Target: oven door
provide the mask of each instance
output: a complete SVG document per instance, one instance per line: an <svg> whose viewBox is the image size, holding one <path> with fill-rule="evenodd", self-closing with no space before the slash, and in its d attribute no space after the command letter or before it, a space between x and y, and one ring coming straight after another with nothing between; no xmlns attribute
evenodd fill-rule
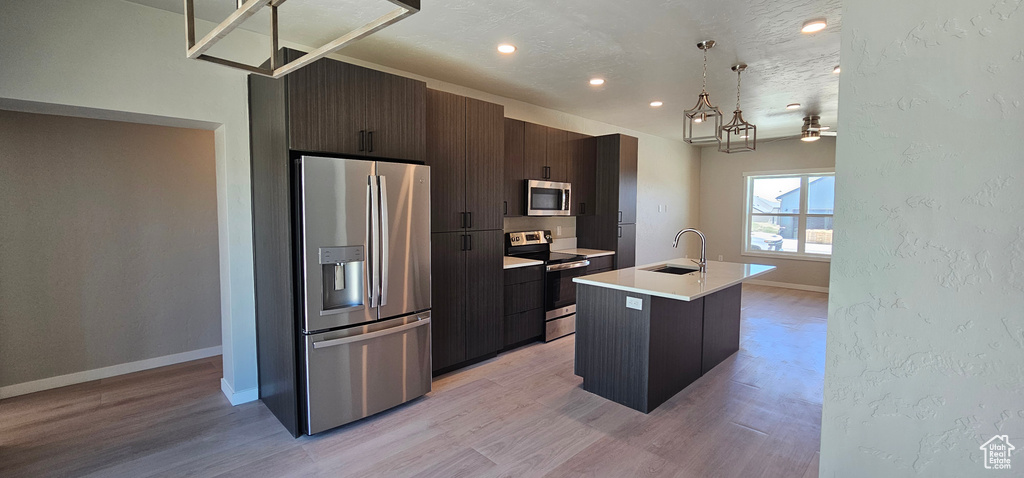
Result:
<svg viewBox="0 0 1024 478"><path fill-rule="evenodd" d="M590 263L589 259L568 263L547 265L546 289L545 294L545 311L550 312L559 310L575 304L576 298L576 285L572 278L584 276Z"/></svg>
<svg viewBox="0 0 1024 478"><path fill-rule="evenodd" d="M571 183L529 180L526 183L526 208L528 216L570 216L571 194Z"/></svg>

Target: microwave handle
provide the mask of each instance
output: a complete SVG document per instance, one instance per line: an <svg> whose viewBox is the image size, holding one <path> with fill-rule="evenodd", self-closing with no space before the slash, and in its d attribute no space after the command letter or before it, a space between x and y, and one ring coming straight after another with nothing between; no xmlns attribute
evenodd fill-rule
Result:
<svg viewBox="0 0 1024 478"><path fill-rule="evenodd" d="M563 203L563 210L570 211L571 206L570 195L570 190L565 188L562 192L563 196L562 205Z"/></svg>

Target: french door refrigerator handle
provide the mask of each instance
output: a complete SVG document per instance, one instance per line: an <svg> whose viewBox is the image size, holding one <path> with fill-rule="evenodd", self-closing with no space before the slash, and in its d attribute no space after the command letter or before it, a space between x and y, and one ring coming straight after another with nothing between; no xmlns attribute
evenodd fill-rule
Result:
<svg viewBox="0 0 1024 478"><path fill-rule="evenodd" d="M369 176L370 193L369 212L368 243L370 251L367 254L367 261L370 265L370 307L375 308L381 305L379 300L381 272L379 261L380 251L380 222L379 189L377 183L377 176Z"/></svg>
<svg viewBox="0 0 1024 478"><path fill-rule="evenodd" d="M323 348L347 344L348 343L363 341L382 336L394 334L415 328L424 326L430 324L431 318L423 318L406 324L377 331L335 339L328 340L312 343L314 349L318 349Z"/></svg>
<svg viewBox="0 0 1024 478"><path fill-rule="evenodd" d="M372 226L373 189L372 184L373 176L368 176L367 180L366 193L365 217L366 221L365 234L364 259L366 264L365 280L366 282L365 290L369 300L368 306L371 308L375 307L375 300L373 292L373 263L371 255L373 253L371 232Z"/></svg>
<svg viewBox="0 0 1024 478"><path fill-rule="evenodd" d="M381 260L380 271L380 288L381 292L379 306L383 306L387 305L387 298L389 278L389 251L390 247L389 236L389 216L388 211L389 207L387 197L386 176L378 176L379 182L378 195L379 193L380 217L380 238L379 247Z"/></svg>

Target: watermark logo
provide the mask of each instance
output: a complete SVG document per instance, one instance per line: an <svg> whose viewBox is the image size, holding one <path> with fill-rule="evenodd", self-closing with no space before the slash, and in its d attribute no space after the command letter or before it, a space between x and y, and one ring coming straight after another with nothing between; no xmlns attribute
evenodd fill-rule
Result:
<svg viewBox="0 0 1024 478"><path fill-rule="evenodd" d="M1016 449L1010 442L1007 435L996 435L979 447L983 452L985 469L1002 470L1007 470L1011 469L1011 459L1012 451Z"/></svg>

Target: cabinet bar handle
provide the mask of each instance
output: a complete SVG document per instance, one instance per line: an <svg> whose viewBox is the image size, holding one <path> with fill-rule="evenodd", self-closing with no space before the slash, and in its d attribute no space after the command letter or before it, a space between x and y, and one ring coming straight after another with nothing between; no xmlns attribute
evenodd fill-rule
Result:
<svg viewBox="0 0 1024 478"><path fill-rule="evenodd" d="M472 235L468 235L466 236L468 239L468 250L471 251L472 251L473 247L472 240Z"/></svg>
<svg viewBox="0 0 1024 478"><path fill-rule="evenodd" d="M622 211L618 211L618 222L622 223Z"/></svg>
<svg viewBox="0 0 1024 478"><path fill-rule="evenodd" d="M472 212L467 212L468 217L467 226L465 227L469 228L472 228L473 226L472 216Z"/></svg>
<svg viewBox="0 0 1024 478"><path fill-rule="evenodd" d="M362 152L363 151L365 150L365 130L360 130L359 133L359 144L358 151Z"/></svg>
<svg viewBox="0 0 1024 478"><path fill-rule="evenodd" d="M621 238L622 236L622 228L620 225L618 228L618 238Z"/></svg>
<svg viewBox="0 0 1024 478"><path fill-rule="evenodd" d="M369 152L373 152L374 151L373 140L373 131L369 131L368 134Z"/></svg>
<svg viewBox="0 0 1024 478"><path fill-rule="evenodd" d="M502 214L507 215L508 215L508 203L507 201L503 201L504 213Z"/></svg>

